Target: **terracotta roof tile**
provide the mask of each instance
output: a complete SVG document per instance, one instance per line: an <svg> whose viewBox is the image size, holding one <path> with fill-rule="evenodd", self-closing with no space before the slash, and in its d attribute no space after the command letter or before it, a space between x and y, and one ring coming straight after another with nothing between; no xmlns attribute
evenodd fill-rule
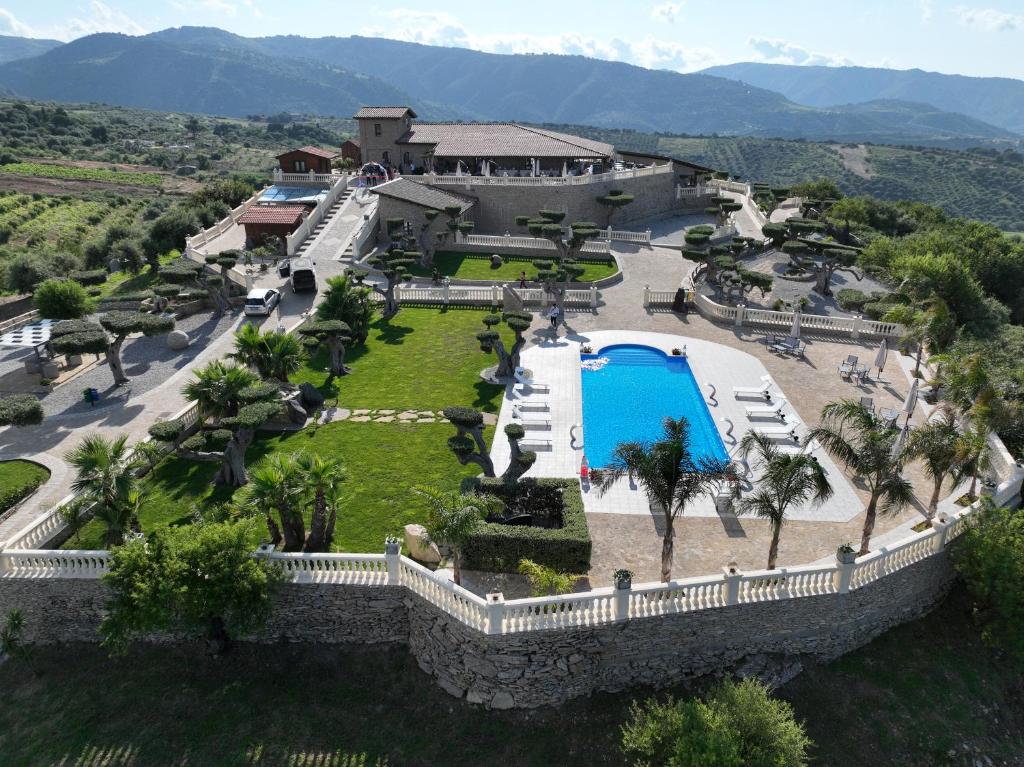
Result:
<svg viewBox="0 0 1024 767"><path fill-rule="evenodd" d="M301 222L304 216L304 207L293 205L252 205L236 221L241 224L297 224Z"/></svg>
<svg viewBox="0 0 1024 767"><path fill-rule="evenodd" d="M394 180L370 189L371 192L432 209L440 210L449 205L461 205L463 211L468 209L476 202L472 198L439 189L426 184L422 184L405 177L400 177Z"/></svg>
<svg viewBox="0 0 1024 767"><path fill-rule="evenodd" d="M610 157L614 150L612 145L568 134L511 123L421 123L415 125L398 139L398 143L434 145L434 157L522 157L584 159Z"/></svg>
<svg viewBox="0 0 1024 767"><path fill-rule="evenodd" d="M408 113L413 118L417 117L416 113L409 107L401 106L394 107L384 106L364 106L354 115L353 119L399 119L403 117Z"/></svg>

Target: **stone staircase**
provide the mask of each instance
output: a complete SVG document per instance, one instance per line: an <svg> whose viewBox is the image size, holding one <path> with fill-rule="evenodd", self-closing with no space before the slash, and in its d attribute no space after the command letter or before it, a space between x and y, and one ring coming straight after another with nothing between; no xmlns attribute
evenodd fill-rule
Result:
<svg viewBox="0 0 1024 767"><path fill-rule="evenodd" d="M351 197L354 189L348 188L343 191L334 205L329 209L327 213L296 251L294 258L300 258L304 256L306 252L323 230L327 227L334 217L348 201Z"/></svg>

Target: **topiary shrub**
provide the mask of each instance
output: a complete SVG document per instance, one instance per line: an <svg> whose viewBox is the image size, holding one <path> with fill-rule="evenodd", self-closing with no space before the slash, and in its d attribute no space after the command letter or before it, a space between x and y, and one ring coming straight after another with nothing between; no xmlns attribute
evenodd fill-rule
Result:
<svg viewBox="0 0 1024 767"><path fill-rule="evenodd" d="M42 405L36 397L28 394L19 394L0 398L0 426L10 425L20 427L42 423L44 415Z"/></svg>
<svg viewBox="0 0 1024 767"><path fill-rule="evenodd" d="M88 295L82 285L72 280L63 280L49 279L37 286L33 297L34 305L42 318L56 320L67 320L80 318L89 312L91 303Z"/></svg>
<svg viewBox="0 0 1024 767"><path fill-rule="evenodd" d="M108 273L106 270L99 269L95 270L70 272L69 278L84 286L90 286L102 284L106 282L108 278Z"/></svg>
<svg viewBox="0 0 1024 767"><path fill-rule="evenodd" d="M482 522L462 548L462 564L463 568L501 572L518 572L519 560L526 559L559 571L584 573L590 570L592 544L578 484L575 480L526 478L511 486L498 479L475 480L477 492L495 495L503 500L508 517L527 513L537 521L546 521L556 527L513 526L495 522Z"/></svg>
<svg viewBox="0 0 1024 767"><path fill-rule="evenodd" d="M841 308L847 311L861 311L866 304L872 299L862 291L855 289L845 288L840 290L836 294L836 299Z"/></svg>

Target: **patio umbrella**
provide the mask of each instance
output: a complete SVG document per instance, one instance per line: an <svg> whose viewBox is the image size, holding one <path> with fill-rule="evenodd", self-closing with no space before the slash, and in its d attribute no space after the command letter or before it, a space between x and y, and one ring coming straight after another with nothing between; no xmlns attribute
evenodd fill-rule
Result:
<svg viewBox="0 0 1024 767"><path fill-rule="evenodd" d="M878 369L879 373L878 377L881 381L881 375L887 360L888 347L887 343L887 339L883 339L878 348L874 362L874 366Z"/></svg>
<svg viewBox="0 0 1024 767"><path fill-rule="evenodd" d="M567 163L564 161L561 175L564 177L568 175Z"/></svg>
<svg viewBox="0 0 1024 767"><path fill-rule="evenodd" d="M909 432L909 426L905 426L898 435L891 449L891 457L897 456L902 450L905 444L907 436Z"/></svg>
<svg viewBox="0 0 1024 767"><path fill-rule="evenodd" d="M908 422L916 407L918 395L919 379L914 379L911 387L902 406L902 412L906 413Z"/></svg>
<svg viewBox="0 0 1024 767"><path fill-rule="evenodd" d="M801 312L795 311L793 315L793 319L790 336L795 339L799 339L801 330Z"/></svg>

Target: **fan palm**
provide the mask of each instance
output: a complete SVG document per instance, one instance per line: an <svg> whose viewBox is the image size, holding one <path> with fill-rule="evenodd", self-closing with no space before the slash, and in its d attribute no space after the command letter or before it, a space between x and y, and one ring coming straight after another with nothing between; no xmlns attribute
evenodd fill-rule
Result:
<svg viewBox="0 0 1024 767"><path fill-rule="evenodd" d="M941 351L953 341L956 331L955 321L945 301L937 296L932 296L919 307L908 305L899 305L888 311L883 318L886 322L896 322L903 325L905 331L900 343L908 347L913 346L916 350L914 375L918 377L923 352L926 346L934 353Z"/></svg>
<svg viewBox="0 0 1024 767"><path fill-rule="evenodd" d="M413 492L425 499L430 509L425 526L428 539L452 547L453 580L457 584L461 584L461 550L480 523L490 514L500 511L503 507L501 500L495 496L484 494L465 494L458 491L443 490L434 486L418 486L413 488Z"/></svg>
<svg viewBox="0 0 1024 767"><path fill-rule="evenodd" d="M239 500L239 510L256 515L264 515L272 542L278 544L283 537L286 551L299 551L305 543L305 531L301 508L304 492L301 471L294 457L288 454L275 453L264 459L251 470L248 483L245 487ZM275 510L280 521L280 527L274 517Z"/></svg>
<svg viewBox="0 0 1024 767"><path fill-rule="evenodd" d="M956 411L947 403L943 403L926 424L913 430L907 442L906 451L907 458L921 458L926 474L933 482L933 489L928 506L928 517L933 518L936 512L942 485L947 476L952 475L955 482L967 476L968 464L973 462L973 455L958 421Z"/></svg>
<svg viewBox="0 0 1024 767"><path fill-rule="evenodd" d="M340 501L338 487L344 479L344 470L339 462L316 454L300 453L295 457L302 475L302 483L307 494L312 497L312 512L309 535L305 548L307 552L328 551L332 541L338 506Z"/></svg>
<svg viewBox="0 0 1024 767"><path fill-rule="evenodd" d="M186 383L182 393L188 400L196 402L203 416L221 418L236 416L241 403L241 393L246 389L258 383L259 379L251 370L234 365L228 365L216 360L199 369L193 370L194 379Z"/></svg>
<svg viewBox="0 0 1024 767"><path fill-rule="evenodd" d="M78 472L70 487L89 504L93 504L94 515L106 525L105 539L108 545L120 545L124 540L125 532L131 528L138 528L138 513L137 480L133 472L140 467L127 445L127 435L122 435L110 441L101 435L89 435L65 455L65 461Z"/></svg>
<svg viewBox="0 0 1024 767"><path fill-rule="evenodd" d="M870 494L863 526L860 556L867 553L878 514L895 514L910 503L913 497L912 485L902 475L906 457L905 452L895 449L898 431L886 427L871 409L851 400L827 404L822 411L821 423L809 433L807 440L817 440L831 453L844 462L848 469L865 483Z"/></svg>
<svg viewBox="0 0 1024 767"><path fill-rule="evenodd" d="M256 325L244 325L235 333L235 351L228 356L255 370L263 379L273 379L287 384L290 375L300 368L305 355L302 343L294 335L280 332L261 333Z"/></svg>
<svg viewBox="0 0 1024 767"><path fill-rule="evenodd" d="M661 580L668 582L671 578L674 549L674 522L689 503L712 489L725 475L728 464L722 460L694 456L691 451L689 423L686 418L675 419L666 418L664 422L664 436L656 442L628 442L617 445L609 466L604 467L597 488L602 493L626 476L635 478L651 500L658 504L664 516L665 528L662 547Z"/></svg>
<svg viewBox="0 0 1024 767"><path fill-rule="evenodd" d="M816 504L821 504L833 495L833 490L822 466L809 455L795 455L783 453L777 445L762 434L749 431L740 442L739 451L744 458L756 453L756 463L763 471L756 491L739 502L739 510L743 513L751 513L768 521L771 526L772 536L768 555L767 570L775 569L782 525L791 506L811 501Z"/></svg>

